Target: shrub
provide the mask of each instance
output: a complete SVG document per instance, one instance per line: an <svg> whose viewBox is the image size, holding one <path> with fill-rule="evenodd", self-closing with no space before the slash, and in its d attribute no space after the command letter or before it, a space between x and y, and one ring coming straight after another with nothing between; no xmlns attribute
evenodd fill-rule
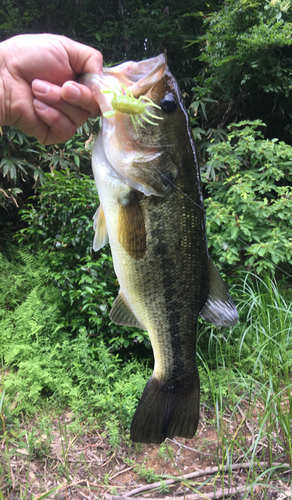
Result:
<svg viewBox="0 0 292 500"><path fill-rule="evenodd" d="M203 128L216 127L224 127L232 122L244 119L252 120L260 118L267 124L267 137L272 138L276 136L292 145L291 124L292 111L291 78L292 49L291 42L292 12L290 2L271 0L231 0L223 3L221 7L205 18L206 34L201 35L202 51L200 61L206 65L199 77L195 77L195 85L194 90L195 100L208 105L208 121L202 112Z"/></svg>
<svg viewBox="0 0 292 500"><path fill-rule="evenodd" d="M256 129L263 124L258 120L254 122L243 122L229 126L228 140L219 144L213 144L208 150L210 157L203 174L206 181L206 189L210 196L205 202L207 214L207 231L210 250L215 260L225 267L243 265L248 268L253 268L258 274L264 269L273 271L277 263L292 263L292 191L291 187L292 171L292 147L277 140L264 140L261 132Z"/></svg>
<svg viewBox="0 0 292 500"><path fill-rule="evenodd" d="M90 149L87 148L86 142L98 120L90 120L78 129L76 134L70 139L64 143L47 146L43 146L35 139L12 127L3 127L0 137L0 207L8 208L14 205L18 207L21 198L30 196L35 189L39 186L43 186L45 179L45 172L49 172L60 169L86 173L91 171L90 162Z"/></svg>
<svg viewBox="0 0 292 500"><path fill-rule="evenodd" d="M46 399L61 406L68 405L85 417L94 416L100 421L107 420L110 416L117 419L124 427L129 426L133 413L146 381L147 369L136 361L125 363L100 340L90 335L85 328L80 328L72 335L65 323L62 308L62 295L60 290L51 283L46 260L41 252L31 255L25 251L10 250L9 260L0 253L0 360L4 362L5 370L1 378L5 379L5 393L9 401L14 400L14 413L36 413Z"/></svg>

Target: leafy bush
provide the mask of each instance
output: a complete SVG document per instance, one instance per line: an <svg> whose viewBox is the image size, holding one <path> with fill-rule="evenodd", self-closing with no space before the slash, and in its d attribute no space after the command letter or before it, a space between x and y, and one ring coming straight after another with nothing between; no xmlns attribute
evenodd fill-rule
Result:
<svg viewBox="0 0 292 500"><path fill-rule="evenodd" d="M57 169L70 170L77 172L81 171L85 173L91 172L90 150L86 146L85 142L92 131L96 121L92 120L81 126L73 137L63 144L46 146L41 145L37 140L12 127L3 127L0 137L0 207L6 208L12 205L18 206L21 194L28 196L39 186L43 186L45 179L45 172L53 171Z"/></svg>
<svg viewBox="0 0 292 500"><path fill-rule="evenodd" d="M200 76L195 77L196 84L194 88L195 100L204 104L208 98L208 121L202 113L203 128L224 127L234 121L245 119L253 120L259 118L267 124L267 137L271 138L275 136L292 144L291 125L292 112L291 75L292 51L291 43L292 11L290 2L258 0L229 0L205 19L206 33L201 37L202 51L200 59L206 66Z"/></svg>
<svg viewBox="0 0 292 500"><path fill-rule="evenodd" d="M42 254L36 252L33 256L26 252L14 250L10 261L0 253L1 274L0 285L1 306L0 311L0 360L4 361L6 369L4 374L6 395L10 401L14 399L15 413L22 412L35 413L45 398L62 406L66 404L84 416L95 415L100 421L110 418L116 418L124 426L129 426L133 413L146 381L147 369L136 361L124 364L103 342L90 335L84 328L80 328L73 337L68 330L63 317L61 292L50 281L50 275Z"/></svg>
<svg viewBox="0 0 292 500"><path fill-rule="evenodd" d="M103 340L115 350L128 347L131 342L135 344L143 342L149 348L148 336L139 330L114 325L109 320L109 311L118 292L118 284L113 269L109 246L96 253L92 251L93 232L92 223L92 217L98 207L99 202L94 181L85 175L74 175L67 172L57 171L52 175L47 173L45 185L40 189L40 201L35 205L31 205L21 211L21 216L27 227L21 230L17 240L33 252L41 250L45 255L50 277L58 287L63 298L62 305L64 326L71 332L76 332L81 328L85 328L88 334Z"/></svg>
<svg viewBox="0 0 292 500"><path fill-rule="evenodd" d="M254 122L243 122L229 126L228 141L218 144L213 144L208 150L210 159L204 171L206 189L210 196L205 202L207 214L207 231L210 250L216 263L220 262L222 266L237 266L241 264L259 273L264 269L273 271L276 265L282 262L292 263L292 190L291 186L292 172L292 147L276 139L264 140L261 132L256 129L263 124L258 120Z"/></svg>

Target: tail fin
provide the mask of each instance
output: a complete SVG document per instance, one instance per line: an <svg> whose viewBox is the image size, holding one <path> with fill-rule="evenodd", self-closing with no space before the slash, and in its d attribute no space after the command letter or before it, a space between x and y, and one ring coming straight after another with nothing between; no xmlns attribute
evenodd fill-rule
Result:
<svg viewBox="0 0 292 500"><path fill-rule="evenodd" d="M180 391L160 382L152 376L147 383L133 418L131 426L131 438L133 442L150 443L155 443L159 444L164 441L167 437L171 438L175 436L189 438L193 437L197 429L199 418L199 396L200 390L199 377L198 373L188 391Z"/></svg>

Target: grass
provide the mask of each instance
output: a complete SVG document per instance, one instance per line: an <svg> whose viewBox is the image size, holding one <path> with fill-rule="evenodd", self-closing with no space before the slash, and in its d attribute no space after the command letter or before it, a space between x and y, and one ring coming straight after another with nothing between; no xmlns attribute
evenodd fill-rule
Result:
<svg viewBox="0 0 292 500"><path fill-rule="evenodd" d="M130 404L126 414L131 416L137 396L137 388L143 385L140 379L131 378L131 368L119 371L120 381L115 381L108 375L112 371L117 374L115 363L121 366L121 361L110 356L107 350L100 369L91 349L85 355L83 351L89 346L83 338L82 347L82 356L85 370L93 377L97 370L110 379L106 385L99 383L98 387L103 394L98 396L100 421L89 410L90 402L94 404L96 394L84 390L78 406L74 403L73 410L82 417L72 416L72 423L67 424L69 399L64 407L59 400L47 399L37 418L30 416L25 425L21 417L21 400L15 413L14 401L5 394L5 386L12 368L5 366L3 358L0 380L0 438L2 457L0 461L0 481L5 485L0 500L9 498L9 492L15 491L15 463L19 462L26 471L25 483L18 482L19 498L44 498L53 494L58 495L58 489L67 488L79 481L79 487L85 488L80 481L80 470L92 480L88 482L101 491L110 491L113 486L120 495L120 488L113 476L123 474L122 470L117 473L111 467L114 459L121 466L130 468L138 481L160 481L160 491L167 493L170 487L166 482L169 475L184 476L182 456L193 464L193 459L187 453L197 454L201 468L214 464L220 469L204 481L182 480L184 491L209 491L238 486L238 478L232 468L235 464L249 462L244 478L246 488L242 498L269 498L269 491L280 491L282 498L291 498L291 473L288 468L292 466L291 423L292 404L291 387L292 345L292 321L291 290L283 285L280 292L277 283L268 277L260 278L248 273L231 292L236 297L241 323L229 330L219 330L202 322L199 329L198 358L202 384L201 421L199 434L194 440L195 445L190 446L182 440L168 441L159 447L133 446L128 439L128 429L129 417L125 421L125 409L119 411L114 398L122 395L125 408ZM37 496L31 480L30 463L35 466L36 460L50 462L54 479L52 488L42 486L42 497ZM77 451L87 442L91 442L93 436L100 436L102 447L101 454L95 453L95 462L88 458L87 452ZM216 431L216 441L204 440L206 428L208 433ZM100 456L101 464L109 462L109 467L101 465L102 474L96 473L96 463ZM81 376L82 366L75 361L78 371L77 381L85 379ZM156 468L157 464L163 464L168 474ZM54 448L58 433L58 455ZM177 452L178 445L181 455Z"/></svg>
<svg viewBox="0 0 292 500"><path fill-rule="evenodd" d="M243 393L248 400L251 414L256 413L258 421L259 433L260 438L266 441L266 457L271 464L273 452L279 449L279 457L283 455L288 462L292 465L291 430L291 417L292 407L291 384L292 350L292 303L287 301L279 291L277 284L267 277L263 279L253 277L256 281L252 283L245 279L241 288L242 297L240 306L244 320L244 327L242 328L238 351L239 365L243 364L246 350L244 343L251 350L254 363L252 371L246 374L238 369L237 377L240 381Z"/></svg>
<svg viewBox="0 0 292 500"><path fill-rule="evenodd" d="M214 327L201 332L203 348L206 346L206 334L208 333L208 348L199 352L201 364L209 380L209 398L215 411L215 419L222 466L240 460L254 464L264 462L270 470L270 478L280 473L281 468L274 463L285 462L292 466L291 427L292 399L291 390L292 342L292 315L291 292L286 291L286 300L280 292L277 283L267 276L262 279L249 273L234 291L238 298L238 307L240 314L240 324L224 334L217 335ZM262 475L252 469L248 476L249 491L258 484L267 485ZM290 477L286 484L292 494ZM235 427L231 425L235 419L237 423Z"/></svg>

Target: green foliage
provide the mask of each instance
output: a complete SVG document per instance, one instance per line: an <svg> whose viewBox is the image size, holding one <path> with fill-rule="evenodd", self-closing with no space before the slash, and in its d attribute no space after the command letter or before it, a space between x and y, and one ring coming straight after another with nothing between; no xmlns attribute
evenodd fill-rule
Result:
<svg viewBox="0 0 292 500"><path fill-rule="evenodd" d="M0 137L0 206L6 208L14 204L18 206L20 200L19 195L23 193L27 196L38 186L43 186L45 179L45 172L53 171L57 169L70 170L76 172L82 171L86 173L91 171L90 161L90 149L86 148L85 142L92 130L95 122L93 121L87 123L77 131L73 138L61 145L43 146L36 140L17 130L12 127L3 127Z"/></svg>
<svg viewBox="0 0 292 500"><path fill-rule="evenodd" d="M50 343L55 343L59 337L62 327L61 314L58 309L59 293L52 285L48 286L45 283L46 270L39 257L33 258L25 253L21 253L10 262L1 255L1 294L3 302L0 313L0 338L1 354L5 363L9 366L17 368L17 372L11 373L6 386L7 394L14 395L19 391L19 395L23 398L23 406L35 403L43 390L54 391L59 385L48 371L45 366L49 361ZM10 280L14 285L9 292ZM34 361L39 354L39 363Z"/></svg>
<svg viewBox="0 0 292 500"><path fill-rule="evenodd" d="M134 459L129 458L125 457L124 462L128 464L126 465L132 466L135 471L140 477L144 479L148 482L151 483L156 482L160 480L160 475L155 472L152 468L148 467L147 466L147 458L143 460L142 464L137 464L136 460Z"/></svg>
<svg viewBox="0 0 292 500"><path fill-rule="evenodd" d="M283 282L280 290L276 282L265 275L262 280L250 272L242 275L240 282L232 291L233 296L237 296L240 323L227 332L218 334L218 329L201 325L199 333L198 354L200 361L200 374L204 400L211 401L216 413L218 430L221 434L221 438L227 442L226 431L221 420L228 406L234 414L237 406L242 405L246 418L258 423L258 438L265 441L268 452L268 460L275 460L275 445L281 446L290 464L292 459L291 432L292 398L291 394L292 346L292 321L291 292ZM254 443L249 449L244 446L246 460L256 460ZM229 441L229 447L233 447L233 443ZM264 452L262 458L267 458ZM226 447L226 454L230 451Z"/></svg>
<svg viewBox="0 0 292 500"><path fill-rule="evenodd" d="M206 33L201 37L202 49L201 62L205 62L205 68L199 77L195 78L196 85L194 91L196 101L211 97L216 102L209 104L208 121L203 117L203 128L223 126L239 119L262 119L267 125L267 136L271 138L275 136L286 140L291 144L292 139L291 132L292 104L291 85L292 41L291 37L292 19L291 1L245 0L230 0L205 19Z"/></svg>
<svg viewBox="0 0 292 500"><path fill-rule="evenodd" d="M99 202L94 182L87 176L70 174L69 172L56 171L46 175L47 182L40 190L38 203L29 205L20 212L22 220L26 222L27 227L21 230L17 238L19 242L25 244L27 248L33 251L41 244L44 252L55 252L56 267L62 268L64 264L64 256L62 252L66 247L66 262L71 268L81 258L81 254L91 254L93 232L92 227L92 216L98 206ZM36 201L38 197L34 197L31 201Z"/></svg>
<svg viewBox="0 0 292 500"><path fill-rule="evenodd" d="M84 328L80 328L74 336L69 333L63 317L61 292L49 282L48 266L39 252L32 256L24 252L15 252L10 261L1 254L1 267L0 296L3 297L0 312L0 358L7 368L3 376L7 399L14 402L14 413L22 412L35 413L44 398L63 406L67 404L85 418L91 415L98 415L99 422L108 419L109 415L126 428L129 426L134 411L145 384L146 371L143 366L134 361L130 364L123 364L116 354L112 354L102 341L97 342Z"/></svg>
<svg viewBox="0 0 292 500"><path fill-rule="evenodd" d="M23 251L17 252L15 248L11 245L6 247L12 259L8 261L2 253L0 253L1 284L0 305L0 317L5 319L7 311L13 310L24 301L31 290L31 283L33 282L36 287L40 287L46 283L47 279L47 270L43 267L38 267L35 258L27 252ZM25 272L23 271L25 266Z"/></svg>
<svg viewBox="0 0 292 500"><path fill-rule="evenodd" d="M32 251L41 250L46 257L49 275L61 292L63 319L64 326L71 332L76 332L81 328L86 328L88 335L102 339L115 350L128 347L130 343L143 343L149 348L148 336L139 330L116 326L109 321L109 312L118 291L118 284L113 269L111 256L107 247L97 254L92 251L93 232L92 225L92 217L99 204L98 197L94 181L83 175L74 175L60 171L46 177L47 181L41 189L39 203L32 205L21 211L22 220L26 222L26 226L18 235L18 241Z"/></svg>
<svg viewBox="0 0 292 500"><path fill-rule="evenodd" d="M276 265L282 262L292 263L292 224L291 220L292 200L291 180L292 176L292 147L277 140L264 140L257 128L263 124L259 121L253 122L242 122L229 127L228 141L212 145L208 150L210 158L204 172L205 181L209 181L205 187L210 196L205 202L207 214L207 231L210 251L215 261L224 266L236 266L240 263L260 273L264 269L273 271Z"/></svg>
<svg viewBox="0 0 292 500"><path fill-rule="evenodd" d="M0 32L3 39L21 33L33 33L52 32L64 35L97 48L103 53L106 63L127 60L140 60L167 51L171 66L175 66L175 73L182 81L189 82L192 76L191 59L200 53L198 48L185 42L197 35L202 27L203 12L210 13L215 2L206 3L200 0L190 0L183 4L171 0L166 4L161 0L151 0L146 3L141 0L126 0L122 2L111 1L101 4L92 0L85 0L81 3L65 0L61 3L56 0L50 0L47 4L45 10L41 0L24 0L17 6L10 0L4 0L5 6L0 10L1 16Z"/></svg>

